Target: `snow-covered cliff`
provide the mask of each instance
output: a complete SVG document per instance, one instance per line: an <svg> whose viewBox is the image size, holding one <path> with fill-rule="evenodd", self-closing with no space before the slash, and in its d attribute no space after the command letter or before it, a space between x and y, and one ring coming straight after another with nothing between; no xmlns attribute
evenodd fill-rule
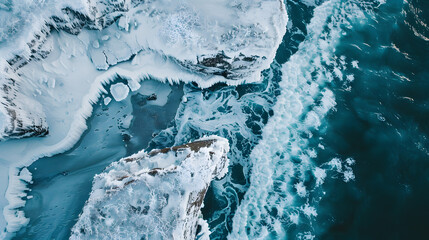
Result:
<svg viewBox="0 0 429 240"><path fill-rule="evenodd" d="M94 178L93 187L91 194L76 225L73 227L71 239L194 239L197 235L197 227L199 223L203 225L200 209L211 181L215 178L221 178L226 174L228 167L228 160L226 156L229 149L228 141L222 137L210 136L185 145L159 150L154 150L149 153L141 152L112 164L105 171Z"/></svg>

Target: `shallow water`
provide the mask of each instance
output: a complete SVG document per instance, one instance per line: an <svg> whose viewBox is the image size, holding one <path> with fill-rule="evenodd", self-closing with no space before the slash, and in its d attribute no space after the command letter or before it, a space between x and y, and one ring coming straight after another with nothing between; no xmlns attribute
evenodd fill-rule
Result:
<svg viewBox="0 0 429 240"><path fill-rule="evenodd" d="M124 101L118 102L113 100L106 107L101 99L94 109L93 116L87 120L88 128L77 145L67 152L50 157L39 159L28 168L33 175L33 183L29 186L32 190L29 195L33 197L28 200L24 210L30 221L29 225L18 233L16 239L67 239L70 234L70 230L75 223L91 191L93 175L100 173L111 163L147 147L148 142L152 139L152 135L164 129L174 118L178 105L183 94L182 85L170 85L161 83L155 80L144 80L140 90L132 93ZM152 93L157 94L157 100L147 100ZM133 117L131 122L127 123L129 116Z"/></svg>

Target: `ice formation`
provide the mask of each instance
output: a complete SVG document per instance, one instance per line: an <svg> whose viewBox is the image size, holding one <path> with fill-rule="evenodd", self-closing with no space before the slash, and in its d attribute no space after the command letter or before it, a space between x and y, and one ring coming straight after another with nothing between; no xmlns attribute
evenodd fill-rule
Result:
<svg viewBox="0 0 429 240"><path fill-rule="evenodd" d="M154 52L171 59L183 67L203 74L218 75L228 79L243 81L243 77L258 80L260 71L267 68L274 58L275 51L284 34L286 22L286 13L283 0L232 1L220 0L202 4L194 0L173 2L165 0L151 1L100 1L95 0L70 3L51 0L52 1L34 2L28 6L16 3L8 3L3 11L10 15L17 11L21 12L22 19L26 17L34 20L33 25L27 26L23 20L18 18L16 23L1 19L5 26L3 37L7 47L14 40L18 40L22 47L10 52L5 52L6 60L16 68L26 64L29 60L46 57L39 57L39 51L43 46L50 28L60 29L72 34L79 34L83 28L104 30L116 21L116 32L108 32L91 41L91 48L88 52L92 61L98 69L103 69L129 59L139 52ZM31 11L39 11L42 15L37 21ZM16 33L25 29L29 34ZM8 31L15 32L12 36L7 35ZM44 55L50 52L44 51Z"/></svg>
<svg viewBox="0 0 429 240"><path fill-rule="evenodd" d="M194 81L203 86L209 86L216 82L223 81L233 84L259 80L261 70L268 68L274 57L277 47L280 43L285 30L286 16L284 3L278 0L238 1L233 2L222 0L212 3L201 4L192 0L174 3L165 0L153 1L93 1L69 3L51 0L26 4L7 2L0 9L3 16L0 21L5 26L0 35L0 52L4 59L0 75L16 73L20 76L20 69L32 61L44 60L58 48L49 43L50 29L58 29L77 36L81 40L79 44L84 44L91 62L96 69L105 70L121 62L134 58L133 62L137 64L158 57L164 58L163 62L169 62L166 67L170 69L157 75L148 70L133 75L152 74L162 77L184 81ZM43 112L37 111L33 113L20 109L15 111L27 116L23 116L22 124L24 129L30 129L31 134L26 131L17 136L42 135L48 131L44 119ZM193 72L200 77L181 78L173 72L182 70L181 69ZM71 47L71 57L78 53L76 47L67 43L71 36L62 36L61 41L65 42L65 47ZM9 125L13 124L13 113L5 109L2 113L9 115ZM138 86L135 78L131 77L130 87L134 91ZM6 93L1 93L4 100L16 104L13 99L9 99ZM13 82L22 82L23 87L32 84L14 78ZM51 87L55 87L56 78L49 78ZM36 19L34 12L40 13L40 19ZM97 29L103 32L89 31L85 29ZM38 102L33 96L29 101ZM13 134L3 131L4 136ZM148 56L143 59L136 55ZM116 21L118 25L111 25ZM16 20L11 22L9 18ZM16 91L21 91L18 87Z"/></svg>
<svg viewBox="0 0 429 240"><path fill-rule="evenodd" d="M0 207L4 210L0 220L0 229L6 229L9 233L17 230L28 222L20 208L25 204L25 183L21 178L22 169L41 157L60 153L72 147L86 129L85 119L92 114L92 105L106 92L103 86L118 76L127 80L132 91L136 91L141 80L150 76L161 81L196 83L201 87L208 87L218 82L237 84L259 80L261 70L269 67L284 34L287 17L284 3L279 0L234 1L220 0L203 4L195 0L177 1L104 1L98 0L65 2L56 0L41 1L0 1L0 22L3 26L0 35L0 82L2 86L0 93L0 138L5 139L13 137L46 136L38 139L28 138L16 142L4 141L0 147ZM9 84L14 95L10 95L2 89Z"/></svg>
<svg viewBox="0 0 429 240"><path fill-rule="evenodd" d="M117 101L121 101L125 99L128 96L129 90L128 86L122 83L117 83L110 86L110 92L115 100Z"/></svg>
<svg viewBox="0 0 429 240"><path fill-rule="evenodd" d="M105 97L103 101L104 105L106 105L106 106L110 103L112 99L109 97Z"/></svg>
<svg viewBox="0 0 429 240"><path fill-rule="evenodd" d="M200 218L202 201L213 178L222 178L228 170L228 159L226 155L229 150L229 145L226 139L215 136L209 136L188 144L160 150L153 150L148 153L143 151L114 163L103 172L95 177L91 194L76 225L73 227L71 239L194 239L197 235L197 224L201 224L203 229L208 227Z"/></svg>

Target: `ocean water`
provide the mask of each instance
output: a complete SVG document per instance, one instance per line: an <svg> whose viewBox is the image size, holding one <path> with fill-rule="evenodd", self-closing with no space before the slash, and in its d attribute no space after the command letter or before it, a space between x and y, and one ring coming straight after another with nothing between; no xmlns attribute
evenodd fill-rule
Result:
<svg viewBox="0 0 429 240"><path fill-rule="evenodd" d="M429 22L429 1L411 0L405 1L391 0L377 8L363 26L356 28L343 38L336 49L337 54L352 58L359 62L359 68L353 71L354 79L349 86L334 83L332 88L337 100L336 111L327 118L327 128L322 141L326 148L319 154L320 160L336 156L341 158L353 157L357 164L353 167L356 178L352 183L346 183L332 179L326 182L327 195L320 203L320 214L318 220L320 231L320 239L428 239L429 220L427 216L429 212L429 196L428 192L429 180Z"/></svg>
<svg viewBox="0 0 429 240"><path fill-rule="evenodd" d="M282 80L279 84L281 94L277 98L273 116L263 130L262 139L254 149L249 160L252 164L249 187L235 215L229 238L270 239L425 239L429 225L426 189L428 185L428 95L428 56L429 50L428 1L312 1L288 1L288 13L297 34L287 34L277 54L277 61L283 63Z"/></svg>
<svg viewBox="0 0 429 240"><path fill-rule="evenodd" d="M88 122L89 128L76 146L67 152L48 158L39 159L28 168L33 173L32 196L23 210L31 222L18 233L15 239L67 239L90 192L92 178L112 162L143 149L162 148L185 143L207 135L215 134L227 138L231 146L229 171L225 178L213 181L207 193L202 212L210 227L212 239L427 239L429 224L429 196L427 192L429 178L429 0L286 0L289 19L288 30L270 68L263 72L263 82L238 86L219 84L203 90L191 84L176 86L150 84L157 93L168 93L167 103L158 105L146 100L149 93L131 94L125 102L111 102L108 107L99 102ZM128 115L133 116L130 127L123 127Z"/></svg>

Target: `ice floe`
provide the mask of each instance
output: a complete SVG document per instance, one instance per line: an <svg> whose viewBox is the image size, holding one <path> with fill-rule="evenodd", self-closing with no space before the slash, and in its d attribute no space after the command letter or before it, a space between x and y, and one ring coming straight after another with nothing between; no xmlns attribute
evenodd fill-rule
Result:
<svg viewBox="0 0 429 240"><path fill-rule="evenodd" d="M117 84L112 84L110 88L110 92L115 100L117 101L121 101L123 100L128 96L129 90L128 86L122 83L115 83Z"/></svg>
<svg viewBox="0 0 429 240"><path fill-rule="evenodd" d="M104 105L106 105L106 106L110 103L112 99L109 97L105 97L103 101Z"/></svg>

